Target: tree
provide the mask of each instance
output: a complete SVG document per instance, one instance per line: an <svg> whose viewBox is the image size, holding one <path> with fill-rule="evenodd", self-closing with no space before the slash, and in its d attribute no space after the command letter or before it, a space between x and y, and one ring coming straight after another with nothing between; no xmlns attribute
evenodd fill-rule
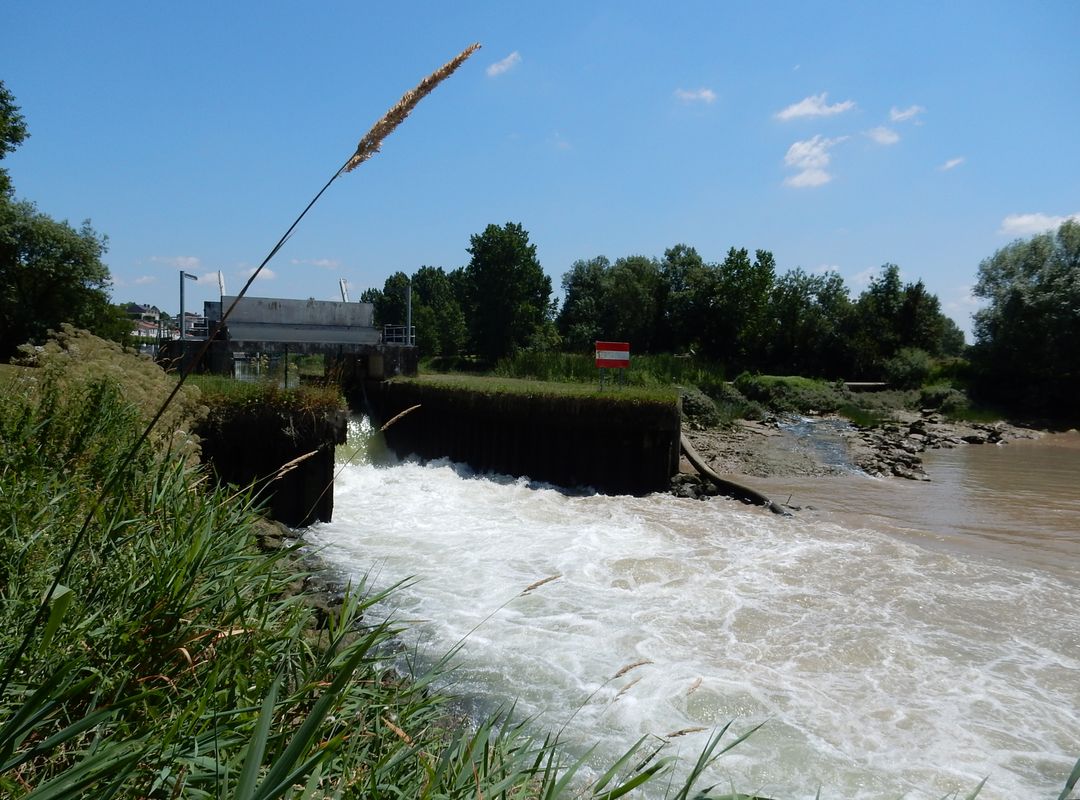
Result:
<svg viewBox="0 0 1080 800"><path fill-rule="evenodd" d="M610 263L606 257L600 256L592 259L575 261L568 272L562 278L564 301L557 320L558 329L567 348L572 351L588 351L602 335L602 315L605 304L605 291Z"/></svg>
<svg viewBox="0 0 1080 800"><path fill-rule="evenodd" d="M975 314L975 345L972 358L978 377L979 393L1021 412L1076 418L1079 414L1077 400L1080 394L1080 222L1068 220L1055 231L1011 243L980 264L974 295L986 299L989 305Z"/></svg>
<svg viewBox="0 0 1080 800"><path fill-rule="evenodd" d="M529 243L528 234L520 224L508 222L501 227L493 224L470 238L470 261L463 273L465 305L473 350L490 364L526 346L533 337L541 331L551 315L551 280L544 272L537 258L535 245Z"/></svg>
<svg viewBox="0 0 1080 800"><path fill-rule="evenodd" d="M841 378L848 368L847 349L843 334L844 327L851 312L851 303L842 277L834 271L821 275L811 275L800 269L795 269L778 278L774 285L771 303L775 329L770 339L768 362L771 368L782 374L798 374L817 377Z"/></svg>
<svg viewBox="0 0 1080 800"><path fill-rule="evenodd" d="M40 212L29 201L16 202L0 197L0 362L10 359L19 345L28 342L42 342L50 329L57 330L64 321L96 333L114 325L107 293L110 282L109 269L100 261L108 243L106 237L97 234L86 220L78 231L65 222L58 222Z"/></svg>
<svg viewBox="0 0 1080 800"><path fill-rule="evenodd" d="M657 341L660 348L675 351L685 351L700 341L700 320L695 318L697 313L695 287L703 284L708 269L696 249L684 244L677 244L665 251L659 266L660 276L657 301L658 321Z"/></svg>
<svg viewBox="0 0 1080 800"><path fill-rule="evenodd" d="M467 338L465 316L455 295L453 286L447 274L442 268L423 266L412 276L414 315L414 324L417 329L417 342L422 354L446 357L456 356L463 352Z"/></svg>
<svg viewBox="0 0 1080 800"><path fill-rule="evenodd" d="M24 119L19 112L19 108L15 105L13 96L0 80L0 160L13 151L28 137ZM0 168L0 200L8 198L12 195L12 189L9 177L5 169Z"/></svg>
<svg viewBox="0 0 1080 800"><path fill-rule="evenodd" d="M559 331L572 350L588 350L597 339L622 340L629 341L634 352L651 352L656 337L657 323L660 316L658 305L662 280L657 261L644 256L632 256L618 259L613 266L606 257L601 256L587 261L577 261L563 277L563 286L566 296L559 318Z"/></svg>
<svg viewBox="0 0 1080 800"><path fill-rule="evenodd" d="M399 270L388 277L385 282L382 290L369 290L370 294L366 292L362 297L362 301L367 296L367 302L372 302L374 306L374 321L377 326L402 326L406 325L407 309L407 294L409 278L404 272Z"/></svg>

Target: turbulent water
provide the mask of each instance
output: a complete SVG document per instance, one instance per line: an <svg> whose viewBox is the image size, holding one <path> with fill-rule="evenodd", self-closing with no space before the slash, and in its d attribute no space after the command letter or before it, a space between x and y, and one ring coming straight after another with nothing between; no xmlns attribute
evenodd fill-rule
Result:
<svg viewBox="0 0 1080 800"><path fill-rule="evenodd" d="M407 635L412 652L434 659L464 639L450 689L483 708L514 701L517 715L535 718L538 730L561 728L568 749L579 752L598 742L595 763L610 761L640 737L703 728L672 739L670 749L691 761L713 729L733 719L736 733L764 723L750 738L718 760L709 777L723 785L778 797L882 797L936 798L960 789L963 796L988 776L981 798L1056 797L1080 752L1080 537L1075 520L1080 519L1080 448L1060 448L1065 489L1040 498L1037 480L1022 490L1024 512L1005 516L985 503L1010 485L981 487L962 460L981 448L964 448L938 466L930 462L931 485L853 478L805 481L793 491L821 509L783 519L727 500L699 502L659 494L641 498L572 494L520 480L481 475L453 463L345 466L337 481L335 522L310 528L307 538L340 570L383 587L411 578L385 611L413 623ZM520 596L525 587L553 574L560 577ZM615 678L622 667L648 661ZM1040 445L1026 452L1058 452Z"/></svg>

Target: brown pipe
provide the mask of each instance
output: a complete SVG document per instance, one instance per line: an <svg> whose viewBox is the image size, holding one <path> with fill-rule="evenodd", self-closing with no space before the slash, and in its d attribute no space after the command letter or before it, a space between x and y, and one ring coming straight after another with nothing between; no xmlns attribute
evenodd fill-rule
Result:
<svg viewBox="0 0 1080 800"><path fill-rule="evenodd" d="M691 464L702 476L712 482L725 494L745 502L766 507L774 513L790 517L791 513L756 490L722 478L710 468L696 451L685 434L680 434L680 442L682 450Z"/></svg>

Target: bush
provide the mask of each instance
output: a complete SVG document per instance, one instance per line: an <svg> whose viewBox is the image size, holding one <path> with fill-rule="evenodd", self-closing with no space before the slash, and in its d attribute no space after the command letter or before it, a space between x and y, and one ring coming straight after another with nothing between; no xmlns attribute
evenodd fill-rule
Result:
<svg viewBox="0 0 1080 800"><path fill-rule="evenodd" d="M699 389L695 387L680 388L680 395L682 403L682 411L684 419L699 428L715 427L721 424L722 419L715 401Z"/></svg>
<svg viewBox="0 0 1080 800"><path fill-rule="evenodd" d="M930 375L933 364L931 357L926 351L916 348L903 348L892 358L886 361L884 366L886 381L897 388L917 388L923 384Z"/></svg>
<svg viewBox="0 0 1080 800"><path fill-rule="evenodd" d="M952 413L969 406L970 402L966 393L948 384L940 383L924 387L919 394L922 407L938 409L946 413Z"/></svg>
<svg viewBox="0 0 1080 800"><path fill-rule="evenodd" d="M834 412L846 403L851 402L851 393L840 384L831 384L823 381L793 376L767 376L744 373L736 377L735 386L748 399L763 404L773 411L805 413L825 413Z"/></svg>

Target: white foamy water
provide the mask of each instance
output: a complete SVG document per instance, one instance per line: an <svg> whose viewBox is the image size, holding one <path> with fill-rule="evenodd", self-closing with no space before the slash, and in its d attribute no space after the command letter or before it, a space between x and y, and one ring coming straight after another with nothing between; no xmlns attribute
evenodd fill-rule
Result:
<svg viewBox="0 0 1080 800"><path fill-rule="evenodd" d="M692 761L712 729L733 719L736 732L764 722L763 728L716 763L712 779L777 798L824 797L938 797L960 788L962 796L988 776L981 798L1056 798L1080 752L1080 617L1075 586L1062 576L971 554L928 549L890 533L844 526L825 513L784 519L725 500L698 502L661 495L643 497L574 496L519 480L477 477L458 465L347 466L336 483L335 522L312 527L306 536L334 565L355 577L370 573L378 588L414 578L394 595L389 614L416 622L406 634L410 645L434 659L464 638L451 690L466 697L516 703L517 714L535 718L538 730L565 728L564 740L572 751L600 742L596 763L610 760L644 734L660 736L689 727L707 730L673 739L671 748ZM553 574L561 577L520 598L523 588ZM612 679L622 666L643 660L651 662Z"/></svg>

